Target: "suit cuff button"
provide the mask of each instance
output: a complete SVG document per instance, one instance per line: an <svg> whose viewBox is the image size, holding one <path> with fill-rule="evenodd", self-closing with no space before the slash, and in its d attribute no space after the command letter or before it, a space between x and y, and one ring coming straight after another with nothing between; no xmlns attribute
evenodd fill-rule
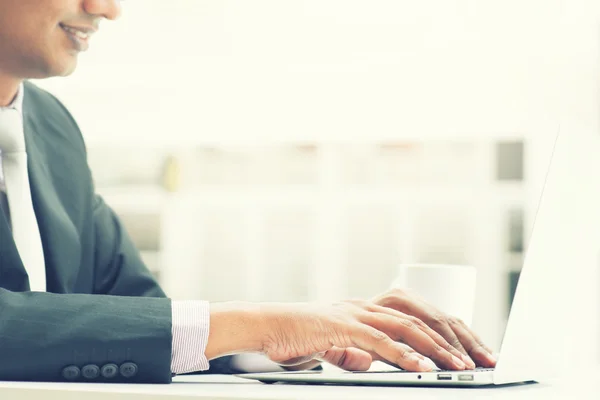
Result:
<svg viewBox="0 0 600 400"><path fill-rule="evenodd" d="M120 366L120 372L123 377L127 378L131 378L135 376L137 374L138 370L138 366L134 363L130 362L126 362Z"/></svg>
<svg viewBox="0 0 600 400"><path fill-rule="evenodd" d="M81 373L80 369L76 366L72 365L73 366L69 366L65 367L62 371L62 374L63 378L69 381L74 381L78 379L80 377Z"/></svg>
<svg viewBox="0 0 600 400"><path fill-rule="evenodd" d="M81 370L82 375L85 379L92 380L98 378L100 374L100 370L98 366L93 364L92 364L84 366Z"/></svg>
<svg viewBox="0 0 600 400"><path fill-rule="evenodd" d="M117 365L110 363L112 364L107 364L102 367L101 370L101 374L104 378L109 379L111 379L115 377L118 373L119 369Z"/></svg>

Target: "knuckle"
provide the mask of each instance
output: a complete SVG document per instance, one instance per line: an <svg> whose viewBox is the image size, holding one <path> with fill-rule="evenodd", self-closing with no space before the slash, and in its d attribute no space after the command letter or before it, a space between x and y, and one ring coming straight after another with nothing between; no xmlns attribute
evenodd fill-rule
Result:
<svg viewBox="0 0 600 400"><path fill-rule="evenodd" d="M446 341L442 344L442 348L448 352L452 352L457 348L454 346L450 343Z"/></svg>
<svg viewBox="0 0 600 400"><path fill-rule="evenodd" d="M430 323L433 325L438 327L447 324L447 316L442 313L434 313L430 318Z"/></svg>
<svg viewBox="0 0 600 400"><path fill-rule="evenodd" d="M412 352L407 350L408 349L403 349L401 350L400 351L400 360L402 360L402 362L412 359Z"/></svg>
<svg viewBox="0 0 600 400"><path fill-rule="evenodd" d="M408 318L403 318L401 319L401 323L406 329L410 330L417 329L415 323Z"/></svg>
<svg viewBox="0 0 600 400"><path fill-rule="evenodd" d="M463 326L464 324L464 323L461 319L454 317L449 317L448 320L449 324L453 326Z"/></svg>
<svg viewBox="0 0 600 400"><path fill-rule="evenodd" d="M484 342L477 338L476 339L476 343L483 349L487 351L487 346Z"/></svg>
<svg viewBox="0 0 600 400"><path fill-rule="evenodd" d="M479 353L483 353L483 354L487 353L486 349L485 348L481 343L477 342L475 342L471 351L474 351Z"/></svg>
<svg viewBox="0 0 600 400"><path fill-rule="evenodd" d="M399 305L401 300L405 297L405 292L401 289L397 288L393 288L384 293L378 300L377 303L378 305L386 307L395 306Z"/></svg>
<svg viewBox="0 0 600 400"><path fill-rule="evenodd" d="M436 331L438 331L442 329L446 329L448 326L448 317L444 314L440 313L436 313L429 317L427 321L429 326L435 330Z"/></svg>
<svg viewBox="0 0 600 400"><path fill-rule="evenodd" d="M426 324L420 319L416 317L412 317L411 320L414 325L419 328L426 328L429 326Z"/></svg>
<svg viewBox="0 0 600 400"><path fill-rule="evenodd" d="M402 366L406 367L410 362L414 360L414 352L410 348L402 346L400 346L397 350L397 355L395 360L393 361L397 364L402 367Z"/></svg>
<svg viewBox="0 0 600 400"><path fill-rule="evenodd" d="M369 301L362 301L361 306L364 310L371 312L379 312L380 308L377 304Z"/></svg>
<svg viewBox="0 0 600 400"><path fill-rule="evenodd" d="M445 354L446 352L446 351L443 347L436 343L432 345L432 350L434 354Z"/></svg>
<svg viewBox="0 0 600 400"><path fill-rule="evenodd" d="M367 333L368 338L373 341L377 343L381 343L386 341L387 339L388 341L388 336L384 333L378 330L374 329L373 330L369 330Z"/></svg>
<svg viewBox="0 0 600 400"><path fill-rule="evenodd" d="M458 348L462 346L462 345L459 339L457 338L453 338L450 342L449 340L449 345L454 348Z"/></svg>

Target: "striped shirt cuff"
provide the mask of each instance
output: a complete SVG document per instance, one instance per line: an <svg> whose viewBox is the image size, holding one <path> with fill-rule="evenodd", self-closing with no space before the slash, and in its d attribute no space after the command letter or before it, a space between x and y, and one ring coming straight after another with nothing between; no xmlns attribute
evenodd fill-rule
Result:
<svg viewBox="0 0 600 400"><path fill-rule="evenodd" d="M172 351L171 370L173 374L180 374L194 372L209 370L209 363L205 355L205 352L208 340L210 321L209 303L205 301L172 301Z"/></svg>

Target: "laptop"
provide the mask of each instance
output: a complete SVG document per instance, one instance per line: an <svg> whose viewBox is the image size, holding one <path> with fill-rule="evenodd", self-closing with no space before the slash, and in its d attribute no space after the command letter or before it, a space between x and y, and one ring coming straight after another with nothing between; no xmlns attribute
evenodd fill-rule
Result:
<svg viewBox="0 0 600 400"><path fill-rule="evenodd" d="M564 242L565 236L574 234L568 231L569 221L562 202L565 196L560 184L566 165L567 159L565 146L560 143L561 135L557 132L532 229L528 247L504 334L496 368L460 371L436 370L429 372L414 372L397 369L386 371L349 372L340 370L251 373L238 374L237 376L266 383L342 384L388 386L450 386L463 387L488 386L537 382L554 376L562 366L558 361L561 355L569 351L566 336L559 331L568 328L567 324L557 323L557 310L561 310L560 295L561 276L564 272L569 250L559 245Z"/></svg>

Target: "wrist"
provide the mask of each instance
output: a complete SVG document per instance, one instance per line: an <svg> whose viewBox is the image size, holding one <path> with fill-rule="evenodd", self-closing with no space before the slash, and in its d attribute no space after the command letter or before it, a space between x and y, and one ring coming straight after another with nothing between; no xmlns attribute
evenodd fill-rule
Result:
<svg viewBox="0 0 600 400"><path fill-rule="evenodd" d="M246 302L225 302L223 303L212 303L210 309L210 325L208 341L205 353L208 360L228 355L250 352L262 352L264 345L265 329L266 325L262 320L263 318L260 305Z"/></svg>

